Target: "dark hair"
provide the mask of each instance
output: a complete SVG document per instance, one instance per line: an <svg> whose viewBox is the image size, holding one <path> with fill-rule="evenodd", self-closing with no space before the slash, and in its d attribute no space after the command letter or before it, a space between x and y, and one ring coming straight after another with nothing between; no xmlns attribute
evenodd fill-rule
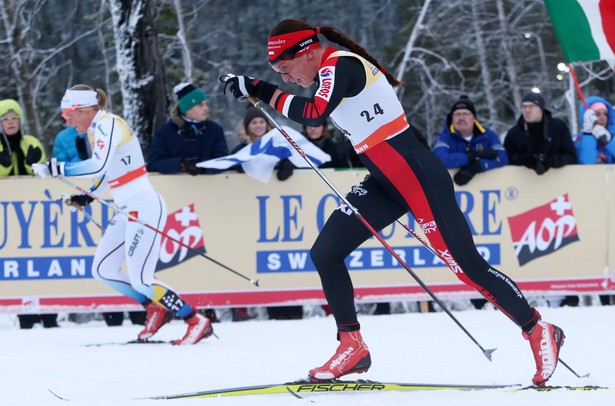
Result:
<svg viewBox="0 0 615 406"><path fill-rule="evenodd" d="M378 68L385 76L390 84L394 87L404 86L403 82L398 80L395 76L382 67L378 60L372 56L360 45L348 36L334 26L320 26L319 33L323 35L327 40L342 46L352 52L361 56ZM294 19L287 19L277 24L270 33L269 37L310 29L315 30L315 27L302 20Z"/></svg>

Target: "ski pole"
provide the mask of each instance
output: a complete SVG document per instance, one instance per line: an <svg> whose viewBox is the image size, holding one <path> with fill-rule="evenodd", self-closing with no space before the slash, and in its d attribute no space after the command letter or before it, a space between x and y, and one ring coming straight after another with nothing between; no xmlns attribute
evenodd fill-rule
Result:
<svg viewBox="0 0 615 406"><path fill-rule="evenodd" d="M435 295L406 263L380 235L336 187L311 160L292 138L288 134L273 118L264 107L262 103L253 97L248 97L249 101L264 114L271 123L303 158L308 164L340 199L344 202L357 218L383 246L402 266L415 280L424 290L446 313L480 349L487 358L491 361L491 354L497 349L484 349L480 344Z"/></svg>
<svg viewBox="0 0 615 406"><path fill-rule="evenodd" d="M399 224L426 247L433 255L438 256L434 249L425 241L413 230L407 225L403 223L398 219L397 222ZM560 363L563 365L578 378L582 378L589 377L589 373L581 376L574 370L560 357L558 357ZM507 312L503 312L504 314L508 316ZM510 319L514 322L514 320Z"/></svg>
<svg viewBox="0 0 615 406"><path fill-rule="evenodd" d="M198 255L214 263L223 268L259 287L258 279L252 279L215 260L203 253L198 251L177 239L172 237L160 230L142 221L129 213L124 212L115 204L111 204L102 199L99 198L88 190L83 188L67 179L64 176L60 175L54 178L65 184L92 198L102 204L125 216L131 220L165 237Z"/></svg>

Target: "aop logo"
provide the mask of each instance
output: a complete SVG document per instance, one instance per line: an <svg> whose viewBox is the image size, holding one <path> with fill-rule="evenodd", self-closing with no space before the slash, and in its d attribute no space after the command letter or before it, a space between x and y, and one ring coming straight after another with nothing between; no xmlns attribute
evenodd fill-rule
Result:
<svg viewBox="0 0 615 406"><path fill-rule="evenodd" d="M508 218L515 253L521 266L539 257L551 254L569 244L579 240L576 226L576 222L568 194L564 194L544 205L540 206L521 214Z"/></svg>
<svg viewBox="0 0 615 406"><path fill-rule="evenodd" d="M319 73L320 79L320 85L315 95L316 97L320 97L326 101L329 101L334 84L334 74L335 72L333 67L326 67L321 69Z"/></svg>

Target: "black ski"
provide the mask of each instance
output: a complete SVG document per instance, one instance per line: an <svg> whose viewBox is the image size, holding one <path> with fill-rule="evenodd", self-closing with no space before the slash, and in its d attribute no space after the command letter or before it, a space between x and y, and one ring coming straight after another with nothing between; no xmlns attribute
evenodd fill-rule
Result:
<svg viewBox="0 0 615 406"><path fill-rule="evenodd" d="M147 340L141 341L137 339L124 342L117 342L99 343L85 344L84 347L96 347L116 345L131 345L160 344L171 344L171 341L159 340Z"/></svg>

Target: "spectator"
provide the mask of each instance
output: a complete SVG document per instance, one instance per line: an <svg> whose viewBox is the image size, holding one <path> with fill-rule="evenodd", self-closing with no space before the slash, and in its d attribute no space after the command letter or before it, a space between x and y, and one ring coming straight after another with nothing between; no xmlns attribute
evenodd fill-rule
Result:
<svg viewBox="0 0 615 406"><path fill-rule="evenodd" d="M583 125L582 132L576 135L574 139L579 164L610 164L615 162L615 142L613 142L613 136L615 133L615 111L610 103L601 97L592 96L587 98L586 102L589 107L587 109L582 102L579 107L579 117L583 117ZM605 295L600 295L600 300L603 305L614 303L613 299L615 296Z"/></svg>
<svg viewBox="0 0 615 406"><path fill-rule="evenodd" d="M511 165L525 166L534 170L536 174L541 175L551 168L560 168L567 165L576 163L576 151L567 125L560 119L552 117L552 113L546 109L545 99L540 93L531 92L522 97L522 114L519 118L516 125L509 130L504 141L504 146L508 154Z"/></svg>
<svg viewBox="0 0 615 406"><path fill-rule="evenodd" d="M609 164L615 162L615 144L612 137L615 132L615 112L611 104L603 98L593 96L586 99L587 104L590 108L586 108L582 102L579 107L579 117L583 117L583 125L582 132L575 136L574 141L577 152L579 164L596 164L605 163Z"/></svg>
<svg viewBox="0 0 615 406"><path fill-rule="evenodd" d="M147 169L165 174L174 174L180 172L185 172L194 175L219 173L220 170L197 168L195 163L228 155L228 149L224 132L221 126L215 122L208 119L209 113L206 94L203 90L189 83L179 83L174 89L177 102L170 108L170 120L156 130L150 146Z"/></svg>
<svg viewBox="0 0 615 406"><path fill-rule="evenodd" d="M364 167L359 158L352 147L352 145L346 137L340 138L336 138L329 129L326 122L316 127L303 125L302 134L312 143L331 156L331 161L325 163L319 168L349 168Z"/></svg>
<svg viewBox="0 0 615 406"><path fill-rule="evenodd" d="M24 118L22 109L17 101L10 99L0 100L0 117L1 127L0 142L0 176L9 176L30 175L34 174L30 165L45 161L45 154L41 142L34 136L22 134L22 127L24 123ZM29 329L39 322L46 328L58 327L57 320L57 314L19 314L18 318L21 329Z"/></svg>
<svg viewBox="0 0 615 406"><path fill-rule="evenodd" d="M474 104L467 96L462 95L452 106L443 129L437 136L433 151L448 169L461 168L453 177L454 181L457 185L465 185L478 173L494 169L508 164L508 156L496 133L490 129L482 126L476 118L476 112Z"/></svg>
<svg viewBox="0 0 615 406"><path fill-rule="evenodd" d="M244 113L244 117L242 122L243 126L238 126L237 131L241 143L235 147L231 152L233 154L262 137L263 135L272 130L272 128L267 120L266 116L256 107L249 105ZM287 159L282 159L276 166L277 171L276 176L278 180L283 181L287 180L294 172L294 165ZM240 165L235 168L240 171L244 171Z"/></svg>
<svg viewBox="0 0 615 406"><path fill-rule="evenodd" d="M86 134L79 134L75 128L76 127L69 126L58 133L54 141L52 152L52 156L59 161L68 162L77 162L88 159L91 154L91 150Z"/></svg>

